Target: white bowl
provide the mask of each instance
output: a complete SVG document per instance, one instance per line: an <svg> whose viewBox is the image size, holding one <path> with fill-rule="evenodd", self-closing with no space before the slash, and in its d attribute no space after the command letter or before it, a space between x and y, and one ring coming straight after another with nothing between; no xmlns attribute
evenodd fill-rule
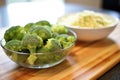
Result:
<svg viewBox="0 0 120 80"><path fill-rule="evenodd" d="M81 27L75 26L77 27L73 26L72 26L68 24L64 24L65 25L69 28L73 30L75 32L76 32L78 40L83 41L94 41L102 39L107 37L115 28L118 24L119 23L119 19L110 15L104 14L102 14L105 18L113 20L111 21L113 22L109 25L105 27L99 28L91 28L87 27L89 28L85 27L87 28L83 27ZM63 24L63 22L61 23L61 19L66 17L68 15L64 15L66 16L63 16L58 19L58 23L60 24L60 23Z"/></svg>

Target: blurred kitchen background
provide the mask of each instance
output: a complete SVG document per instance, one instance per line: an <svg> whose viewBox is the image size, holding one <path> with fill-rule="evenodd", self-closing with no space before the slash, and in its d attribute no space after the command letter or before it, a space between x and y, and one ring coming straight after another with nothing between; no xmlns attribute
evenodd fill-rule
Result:
<svg viewBox="0 0 120 80"><path fill-rule="evenodd" d="M29 22L34 22L36 21L45 19L52 22L55 22L57 18L65 14L76 12L78 12L84 10L91 10L103 12L107 13L120 18L120 0L0 0L0 27L5 27L13 25L19 25L17 24L23 25Z"/></svg>

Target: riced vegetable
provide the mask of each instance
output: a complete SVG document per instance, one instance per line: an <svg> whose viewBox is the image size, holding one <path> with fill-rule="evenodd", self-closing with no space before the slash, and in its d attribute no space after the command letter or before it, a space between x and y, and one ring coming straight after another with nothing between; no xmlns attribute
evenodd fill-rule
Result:
<svg viewBox="0 0 120 80"><path fill-rule="evenodd" d="M98 13L93 11L89 11L85 10L87 11L80 12L73 14L71 14L67 16L61 18L58 22L58 23L72 26L75 27L73 26L84 28L97 28L106 27L106 26L111 24L112 22L112 21L104 17L106 16L103 14Z"/></svg>

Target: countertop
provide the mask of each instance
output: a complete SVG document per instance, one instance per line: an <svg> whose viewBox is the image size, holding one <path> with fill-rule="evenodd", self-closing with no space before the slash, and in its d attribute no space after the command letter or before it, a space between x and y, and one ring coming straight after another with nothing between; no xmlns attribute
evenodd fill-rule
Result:
<svg viewBox="0 0 120 80"><path fill-rule="evenodd" d="M106 38L102 40L91 42L85 42L77 41L75 47L72 47L74 48L70 50L70 52L69 56L66 57L66 60L56 66L45 69L35 69L25 68L18 65L10 60L5 54L1 48L0 51L0 80L97 80L95 79L102 80L119 80L120 78L119 73L120 75L120 65L118 64L120 61L120 36L119 34L120 26L117 26L115 30ZM118 65L115 67L113 66Z"/></svg>

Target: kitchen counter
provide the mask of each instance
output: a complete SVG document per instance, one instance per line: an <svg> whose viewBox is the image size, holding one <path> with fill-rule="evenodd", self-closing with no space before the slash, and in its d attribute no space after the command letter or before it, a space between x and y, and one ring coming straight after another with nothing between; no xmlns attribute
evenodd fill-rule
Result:
<svg viewBox="0 0 120 80"><path fill-rule="evenodd" d="M106 38L102 40L91 42L85 42L77 41L75 47L74 46L72 50L71 48L70 54L66 59L65 61L64 61L60 64L50 68L44 69L32 69L26 68L19 66L15 63L10 60L4 53L2 49L0 51L0 80L95 80L97 79L102 80L100 77L112 68L117 64L120 62L120 36L119 34L120 26L117 26L115 30ZM103 80L106 80L109 78L103 78ZM117 69L119 70L119 65ZM118 79L113 79L116 80Z"/></svg>

